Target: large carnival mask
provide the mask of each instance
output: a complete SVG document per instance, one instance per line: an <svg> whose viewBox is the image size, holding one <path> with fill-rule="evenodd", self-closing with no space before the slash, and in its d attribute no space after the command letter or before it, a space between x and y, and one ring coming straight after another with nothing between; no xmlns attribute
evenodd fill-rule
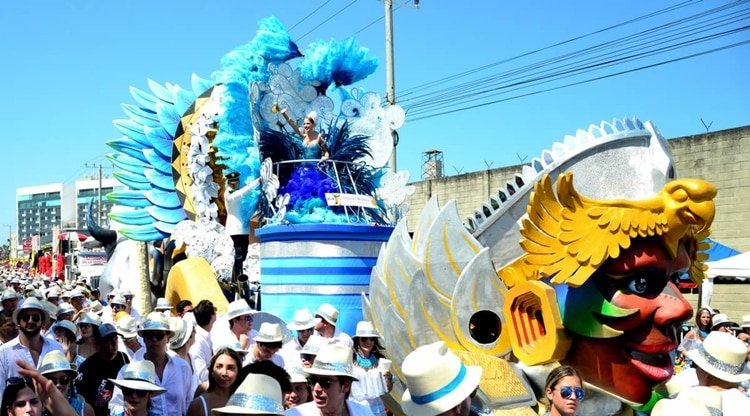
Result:
<svg viewBox="0 0 750 416"><path fill-rule="evenodd" d="M547 176L536 187L528 208L529 218L523 224L521 244L527 254L501 273L505 280L518 279L519 272L526 280L539 279L550 282L554 286L562 321L570 337L570 348L566 353L558 350L562 362L577 367L592 386L632 404L642 404L649 400L653 386L671 377L673 366L669 353L677 348L677 328L692 315L692 309L674 284L681 274L689 271L694 280L701 281L703 273L697 242L706 236L714 215L715 186L703 181L690 179L677 180L666 184L660 193L649 199L637 201L618 200L596 201L578 194L573 187L571 173L558 177L557 194L552 189L552 180Z"/></svg>

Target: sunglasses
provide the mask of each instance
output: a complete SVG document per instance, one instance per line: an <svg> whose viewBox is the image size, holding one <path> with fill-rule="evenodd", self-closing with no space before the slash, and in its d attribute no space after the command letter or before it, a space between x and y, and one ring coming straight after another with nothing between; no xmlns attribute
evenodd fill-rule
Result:
<svg viewBox="0 0 750 416"><path fill-rule="evenodd" d="M149 391L132 389L124 387L121 387L122 392L124 397L125 396L131 396L144 397L149 393L147 392Z"/></svg>
<svg viewBox="0 0 750 416"><path fill-rule="evenodd" d="M316 355L310 354L301 354L300 356L302 360L311 362L315 359Z"/></svg>
<svg viewBox="0 0 750 416"><path fill-rule="evenodd" d="M275 343L271 343L257 342L259 348L263 349L267 351L279 350L281 347L281 345Z"/></svg>
<svg viewBox="0 0 750 416"><path fill-rule="evenodd" d="M6 387L11 386L24 385L31 386L33 382L32 382L31 378L14 376L7 379L6 383Z"/></svg>
<svg viewBox="0 0 750 416"><path fill-rule="evenodd" d="M142 338L147 339L159 341L163 340L167 335L166 333L160 332L144 332Z"/></svg>
<svg viewBox="0 0 750 416"><path fill-rule="evenodd" d="M113 310L122 310L126 309L126 306L124 305L117 304L113 304L112 307Z"/></svg>
<svg viewBox="0 0 750 416"><path fill-rule="evenodd" d="M560 394L562 398L566 399L570 398L575 393L575 398L579 401L583 401L584 397L584 391L582 387L562 386L560 389Z"/></svg>
<svg viewBox="0 0 750 416"><path fill-rule="evenodd" d="M66 376L55 377L53 376L48 376L45 378L47 378L53 382L53 384L58 385L68 385L71 381L70 377Z"/></svg>
<svg viewBox="0 0 750 416"><path fill-rule="evenodd" d="M327 389L333 384L339 381L337 378L323 378L313 377L309 379L311 386L313 386L316 384L320 385L322 389Z"/></svg>
<svg viewBox="0 0 750 416"><path fill-rule="evenodd" d="M23 314L19 316L19 320L21 321L28 322L28 321L39 322L42 320L42 316L39 314Z"/></svg>
<svg viewBox="0 0 750 416"><path fill-rule="evenodd" d="M127 295L123 297L127 300L131 300L135 297L132 295Z"/></svg>

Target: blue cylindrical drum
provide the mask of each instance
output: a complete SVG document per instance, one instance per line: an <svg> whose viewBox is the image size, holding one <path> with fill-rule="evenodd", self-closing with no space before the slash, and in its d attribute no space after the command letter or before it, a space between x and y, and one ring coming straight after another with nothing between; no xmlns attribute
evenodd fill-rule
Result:
<svg viewBox="0 0 750 416"><path fill-rule="evenodd" d="M375 265L381 245L388 240L393 228L385 226L338 224L293 224L266 226L254 232L261 242L260 251L261 281L263 298L262 309L277 316L287 322L291 322L295 309L308 308L314 314L321 303L330 303L339 310L338 329L352 335L358 321L362 320L361 293L368 293L371 269Z"/></svg>

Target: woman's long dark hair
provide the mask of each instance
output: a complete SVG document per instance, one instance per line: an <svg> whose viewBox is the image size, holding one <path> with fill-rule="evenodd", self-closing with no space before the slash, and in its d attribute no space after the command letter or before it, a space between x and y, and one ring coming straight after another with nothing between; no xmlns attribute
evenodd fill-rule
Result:
<svg viewBox="0 0 750 416"><path fill-rule="evenodd" d="M380 343L380 337L365 337L368 338L375 338L375 342L372 349L371 354L375 356L378 360L385 357L381 351L384 349ZM353 342L353 359L355 363L356 363L359 346L359 343L362 337L356 337L356 336L352 338Z"/></svg>
<svg viewBox="0 0 750 416"><path fill-rule="evenodd" d="M28 378L12 377L8 379L2 398L2 402L0 410L3 415L7 415L9 410L13 405L16 400L18 394L22 389L27 387L36 392L32 380Z"/></svg>
<svg viewBox="0 0 750 416"><path fill-rule="evenodd" d="M710 309L703 307L705 308L700 308L697 312L695 317L696 325L697 328L705 332L710 332L711 328L711 319L709 319L709 323L707 325L703 326L701 324L701 320L700 318L703 313L706 312L709 314L709 318L713 317L712 316L712 313Z"/></svg>
<svg viewBox="0 0 750 416"><path fill-rule="evenodd" d="M231 388L231 392L234 393L241 381L239 375L242 368L242 361L238 353L234 350L230 348L222 348L213 355L210 361L210 365L208 369L208 387L206 391L209 392L213 391L216 387L217 383L213 375L213 370L216 360L222 355L228 355L234 360L237 367L237 377Z"/></svg>

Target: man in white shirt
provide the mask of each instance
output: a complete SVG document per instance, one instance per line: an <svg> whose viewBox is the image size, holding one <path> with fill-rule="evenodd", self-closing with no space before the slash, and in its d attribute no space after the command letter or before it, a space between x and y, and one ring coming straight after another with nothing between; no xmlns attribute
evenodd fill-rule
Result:
<svg viewBox="0 0 750 416"><path fill-rule="evenodd" d="M284 415L291 416L315 416L349 414L349 416L372 415L371 409L346 399L351 389L352 382L358 380L353 375L352 369L353 365L353 352L351 348L341 344L329 344L321 346L318 356L313 364L312 368L305 368L304 372L308 374L312 392L312 401L287 410Z"/></svg>
<svg viewBox="0 0 750 416"><path fill-rule="evenodd" d="M231 345L238 341L242 350L248 350L250 346L255 342L253 338L259 333L251 327L253 327L253 315L256 311L250 307L244 299L240 299L229 303L227 311L223 318L218 320L213 326L210 334L212 345L216 346L225 345Z"/></svg>
<svg viewBox="0 0 750 416"><path fill-rule="evenodd" d="M162 313L152 312L147 316L138 332L145 342L145 349L137 352L133 357L133 361L149 360L154 363L156 371L156 385L167 389L167 393L152 398L152 405L149 411L149 415L178 416L184 416L194 393L190 388L192 373L188 363L167 348L170 337L175 334L170 328L167 319ZM119 388L115 388L113 397L109 404L111 414L123 413L123 397L122 392ZM117 378L122 378L123 368Z"/></svg>
<svg viewBox="0 0 750 416"><path fill-rule="evenodd" d="M240 188L240 176L238 172L233 172L226 175L227 185L224 195L224 201L227 214L225 225L226 232L230 235L233 241L235 252L233 271L233 278L236 278L242 274L242 265L247 255L248 250L250 229L249 218L243 218L242 207L243 198L253 190L257 188L259 184L259 178L252 181Z"/></svg>
<svg viewBox="0 0 750 416"><path fill-rule="evenodd" d="M321 319L314 327L317 332L311 339L318 345L329 343L339 343L347 346L351 348L353 345L353 339L347 334L337 330L336 326L339 315L339 310L332 305L327 303L322 303L316 312L316 317Z"/></svg>
<svg viewBox="0 0 750 416"><path fill-rule="evenodd" d="M283 357L287 366L295 366L302 367L302 362L300 356L301 351L312 335L314 331L314 327L320 322L321 318L314 318L308 308L296 310L294 314L293 321L287 324L287 329L296 331L297 335L294 339L284 344L279 354Z"/></svg>
<svg viewBox="0 0 750 416"><path fill-rule="evenodd" d="M190 348L190 354L194 356L194 371L202 383L208 380L208 367L211 361L213 348L210 336L210 333L217 317L216 313L216 309L210 300L201 300L192 311L192 314L195 319L196 324L195 329L195 342Z"/></svg>
<svg viewBox="0 0 750 416"><path fill-rule="evenodd" d="M38 368L41 362L41 357L54 350L64 351L62 347L57 341L41 336L41 329L49 321L49 317L41 302L35 298L31 297L24 300L20 307L13 312L13 320L17 323L19 330L19 335L12 340L0 346L0 396L4 391L7 379L19 375L16 360L20 359L28 363L32 363Z"/></svg>

